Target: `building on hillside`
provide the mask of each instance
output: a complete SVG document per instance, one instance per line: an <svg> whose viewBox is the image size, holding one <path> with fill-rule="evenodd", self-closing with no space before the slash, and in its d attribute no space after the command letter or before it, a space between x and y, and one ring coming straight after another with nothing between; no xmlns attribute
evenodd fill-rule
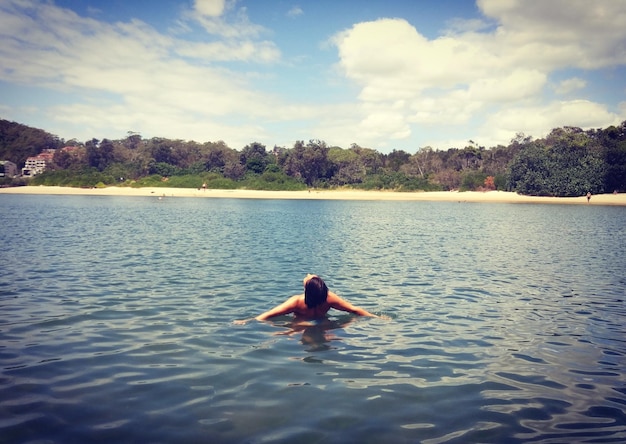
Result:
<svg viewBox="0 0 626 444"><path fill-rule="evenodd" d="M18 169L16 164L10 161L2 160L0 162L0 177L3 177L12 178L18 175Z"/></svg>
<svg viewBox="0 0 626 444"><path fill-rule="evenodd" d="M53 149L43 150L39 155L30 157L27 158L24 168L22 168L22 175L26 177L30 177L34 176L43 172L46 168L52 161L54 154L55 150Z"/></svg>

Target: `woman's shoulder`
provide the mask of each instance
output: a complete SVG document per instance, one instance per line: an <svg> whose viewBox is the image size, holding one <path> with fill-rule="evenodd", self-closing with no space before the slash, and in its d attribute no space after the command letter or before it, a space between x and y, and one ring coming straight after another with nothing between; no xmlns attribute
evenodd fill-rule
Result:
<svg viewBox="0 0 626 444"><path fill-rule="evenodd" d="M290 301L294 304L296 304L301 305L305 303L304 294L298 294L289 298Z"/></svg>
<svg viewBox="0 0 626 444"><path fill-rule="evenodd" d="M343 299L340 297L335 293L329 290L327 296L327 300L330 304L333 301L340 301Z"/></svg>

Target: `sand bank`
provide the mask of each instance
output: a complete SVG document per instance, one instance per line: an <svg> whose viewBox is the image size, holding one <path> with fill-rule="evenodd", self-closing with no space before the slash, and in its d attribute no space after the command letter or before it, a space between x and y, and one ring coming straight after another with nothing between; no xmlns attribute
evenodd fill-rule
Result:
<svg viewBox="0 0 626 444"><path fill-rule="evenodd" d="M510 192L497 191L481 192L460 192L456 191L428 192L402 192L380 191L340 190L284 191L228 190L172 188L150 187L144 188L112 187L88 189L66 187L42 186L26 186L11 188L0 188L0 194L80 195L89 196L129 196L180 197L215 198L274 199L348 200L422 201L480 202L505 203L539 203L562 204L619 205L626 206L626 193L594 195L588 204L585 196L564 198L525 196Z"/></svg>

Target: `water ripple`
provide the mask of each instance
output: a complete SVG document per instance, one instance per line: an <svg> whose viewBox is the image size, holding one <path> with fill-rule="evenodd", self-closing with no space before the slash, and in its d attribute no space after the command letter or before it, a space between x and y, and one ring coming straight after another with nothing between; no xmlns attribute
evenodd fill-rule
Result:
<svg viewBox="0 0 626 444"><path fill-rule="evenodd" d="M3 241L12 240L24 248L3 252L0 286L0 443L157 442L422 442L427 443L626 442L626 282L623 278L626 213L623 208L445 204L405 202L261 201L41 196L3 196ZM339 294L371 311L388 315L391 320L334 316L328 326L299 327L286 318L234 327L231 320L249 317L301 291L300 278L307 272L319 272Z"/></svg>

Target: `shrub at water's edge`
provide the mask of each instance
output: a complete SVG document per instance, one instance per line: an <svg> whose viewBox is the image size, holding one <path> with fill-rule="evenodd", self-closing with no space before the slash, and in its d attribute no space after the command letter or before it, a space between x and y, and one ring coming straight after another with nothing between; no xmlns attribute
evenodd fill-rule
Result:
<svg viewBox="0 0 626 444"><path fill-rule="evenodd" d="M86 168L79 170L54 170L46 171L30 179L30 184L33 185L79 187L80 188L92 188L99 185L104 186L119 183L114 177L105 173L101 172L94 168Z"/></svg>
<svg viewBox="0 0 626 444"><path fill-rule="evenodd" d="M209 189L243 189L260 190L283 191L297 191L306 189L306 185L281 173L266 172L260 175L250 174L239 180L235 180L224 177L217 173L212 173L197 175L186 175L180 176L164 177L157 175L152 175L127 184L133 187L160 187L183 188L194 188L199 189L205 186Z"/></svg>
<svg viewBox="0 0 626 444"><path fill-rule="evenodd" d="M186 175L166 177L156 174L151 175L134 180L116 178L112 175L99 172L95 169L87 169L80 171L71 171L63 170L47 171L32 178L27 184L35 186L61 186L83 188L101 188L107 186L117 186L138 188L149 187L160 187L200 189L204 186L209 189L243 189L281 191L299 191L307 189L305 184L288 176L281 172L266 172L260 175L249 174L239 180L227 178L218 173L209 173L194 175ZM7 185L26 185L26 181L22 179L23 184L7 183Z"/></svg>

